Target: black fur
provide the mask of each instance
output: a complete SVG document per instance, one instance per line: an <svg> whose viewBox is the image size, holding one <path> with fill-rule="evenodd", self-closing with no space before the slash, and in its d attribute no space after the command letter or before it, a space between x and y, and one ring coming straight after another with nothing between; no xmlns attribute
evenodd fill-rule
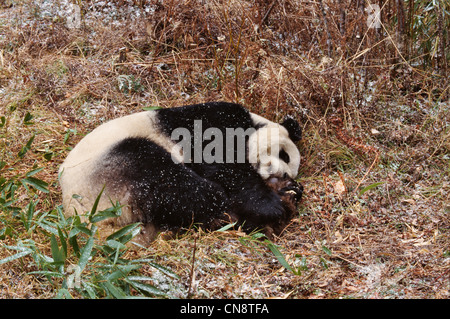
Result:
<svg viewBox="0 0 450 319"><path fill-rule="evenodd" d="M250 231L256 228L262 228L267 224L272 223L277 220L283 215L284 211L280 197L271 189L267 186L265 182L253 167L247 163L235 163L231 164L203 164L187 165L201 176L221 186L227 196L231 215L236 218L239 224L243 224L245 229Z"/></svg>
<svg viewBox="0 0 450 319"><path fill-rule="evenodd" d="M290 162L290 158L288 153L283 149L279 152L279 158L285 162L288 163Z"/></svg>
<svg viewBox="0 0 450 319"><path fill-rule="evenodd" d="M177 164L173 162L169 153L158 145L144 138L127 138L114 146L106 157L99 161L100 165L95 173L94 177L106 184L108 188L116 189L125 185L131 194L131 204L133 213L140 217L137 219L145 224L152 223L161 229L172 229L180 227L187 227L194 223L203 223L206 227L228 210L228 202L226 194L221 186L200 176L192 170L181 164Z"/></svg>
<svg viewBox="0 0 450 319"><path fill-rule="evenodd" d="M161 229L173 230L199 223L206 228L214 227L219 220L226 220L228 214L248 231L258 228L262 228L267 224L274 223L283 216L284 210L281 199L276 192L269 188L263 180L250 164L203 164L187 165L177 164L173 162L169 153L159 146L144 138L127 138L114 146L105 158L99 160L100 164L92 177L107 185L106 191L126 186L131 195L130 205L138 220L144 224L151 223Z"/></svg>
<svg viewBox="0 0 450 319"><path fill-rule="evenodd" d="M285 127L289 133L290 138L293 142L297 142L301 140L302 135L302 131L300 126L298 122L294 119L290 117L288 117L280 124Z"/></svg>
<svg viewBox="0 0 450 319"><path fill-rule="evenodd" d="M226 128L242 128L244 131L250 128L259 128L252 122L249 111L239 104L220 102L210 102L210 103L191 105L182 107L163 109L157 110L157 115L159 128L165 135L170 137L175 129L180 128L187 128L191 133L191 143L192 147L191 156L194 156L195 137L194 133L194 120L201 120L202 126L202 134L209 128L214 128L218 129L222 132L222 136L226 136ZM210 141L206 140L202 142L202 150ZM234 161L237 162L237 151L235 148L234 153ZM222 154L226 154L226 145L224 142L223 147ZM180 140L173 140L177 143ZM246 154L245 159L249 159ZM194 162L193 157L190 162ZM246 136L246 141L249 139Z"/></svg>
<svg viewBox="0 0 450 319"><path fill-rule="evenodd" d="M238 104L219 102L210 102L210 103L191 105L182 107L162 109L157 110L160 128L166 136L171 136L172 131L177 128L181 127L189 129L192 133L194 120L201 120L202 124L203 130L212 127L218 128L224 132L226 128L231 128L242 127L244 130L253 126L250 115L248 110Z"/></svg>

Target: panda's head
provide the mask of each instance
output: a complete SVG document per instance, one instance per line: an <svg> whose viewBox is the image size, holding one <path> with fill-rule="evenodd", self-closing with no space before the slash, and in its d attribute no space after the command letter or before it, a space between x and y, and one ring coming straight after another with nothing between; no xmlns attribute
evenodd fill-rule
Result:
<svg viewBox="0 0 450 319"><path fill-rule="evenodd" d="M289 177L293 179L297 176L300 163L300 154L298 149L294 143L301 139L301 129L297 121L292 118L287 118L280 124L275 123L252 113L252 118L258 129L249 138L249 160L261 176L265 179L272 177L278 177L282 178Z"/></svg>

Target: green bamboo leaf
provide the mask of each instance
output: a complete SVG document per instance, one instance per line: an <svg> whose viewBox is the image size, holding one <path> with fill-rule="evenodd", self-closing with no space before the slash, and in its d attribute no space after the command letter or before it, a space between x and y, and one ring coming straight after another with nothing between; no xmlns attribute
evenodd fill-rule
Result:
<svg viewBox="0 0 450 319"><path fill-rule="evenodd" d="M39 168L35 169L31 171L30 171L27 173L26 174L27 177L30 177L43 170L45 168Z"/></svg>
<svg viewBox="0 0 450 319"><path fill-rule="evenodd" d="M124 278L127 274L128 273L124 273L122 270L118 270L110 274L106 277L106 280L110 282L116 281L116 280Z"/></svg>
<svg viewBox="0 0 450 319"><path fill-rule="evenodd" d="M174 278L179 279L180 277L175 273L171 270L165 267L153 262L149 262L149 265L157 269L166 275L172 278Z"/></svg>
<svg viewBox="0 0 450 319"><path fill-rule="evenodd" d="M34 117L30 112L27 112L24 118L24 122L23 120L24 125L31 125L35 123L32 121Z"/></svg>
<svg viewBox="0 0 450 319"><path fill-rule="evenodd" d="M33 251L30 248L22 246L17 246L3 245L3 247L9 250L15 250L24 252L27 251Z"/></svg>
<svg viewBox="0 0 450 319"><path fill-rule="evenodd" d="M359 193L360 197L362 195L369 190L374 188L380 185L386 183L384 182L378 182L373 184L372 184L362 189Z"/></svg>
<svg viewBox="0 0 450 319"><path fill-rule="evenodd" d="M121 250L119 246L117 246L117 249L116 247L114 256L113 265L116 265L119 258L120 252Z"/></svg>
<svg viewBox="0 0 450 319"><path fill-rule="evenodd" d="M231 223L224 226L217 230L215 231L220 232L224 232L233 227L236 225L236 222L232 223Z"/></svg>
<svg viewBox="0 0 450 319"><path fill-rule="evenodd" d="M124 227L107 237L107 240L117 240L124 244L126 241L124 243L123 237L129 233L135 234L139 229L140 223L133 223L135 224L131 224ZM127 239L129 238L124 238Z"/></svg>
<svg viewBox="0 0 450 319"><path fill-rule="evenodd" d="M88 240L84 247L81 249L81 253L80 258L78 263L79 269L80 267L80 272L82 272L86 266L91 256L92 249L94 244L94 236L90 236Z"/></svg>
<svg viewBox="0 0 450 319"><path fill-rule="evenodd" d="M155 106L152 106L148 107L143 107L142 109L146 111L149 111L161 109L162 107Z"/></svg>
<svg viewBox="0 0 450 319"><path fill-rule="evenodd" d="M332 253L330 249L324 246L322 246L322 249L328 256L332 256Z"/></svg>
<svg viewBox="0 0 450 319"><path fill-rule="evenodd" d="M266 235L260 232L257 232L251 235L252 239L256 240L261 238L266 237Z"/></svg>
<svg viewBox="0 0 450 319"><path fill-rule="evenodd" d="M66 274L58 272L50 271L31 271L33 272L29 272L26 274L33 275L41 275L54 277L58 277L62 278L66 277Z"/></svg>
<svg viewBox="0 0 450 319"><path fill-rule="evenodd" d="M114 240L107 240L106 243L108 246L114 249L125 249L126 247L125 245L118 241Z"/></svg>
<svg viewBox="0 0 450 319"><path fill-rule="evenodd" d="M0 128L4 127L6 123L6 118L5 116L1 116L0 119Z"/></svg>
<svg viewBox="0 0 450 319"><path fill-rule="evenodd" d="M74 227L69 233L68 238L71 238L75 236L80 232L81 232L89 236L92 236L92 231L84 225L82 224Z"/></svg>
<svg viewBox="0 0 450 319"><path fill-rule="evenodd" d="M7 227L0 229L0 240L4 240L7 236L10 236L13 230L11 227L12 226L7 226Z"/></svg>
<svg viewBox="0 0 450 319"><path fill-rule="evenodd" d="M102 211L96 213L90 218L91 223L96 223L105 219L118 217L121 216L122 211L121 210L121 206L117 204L117 205L114 206Z"/></svg>
<svg viewBox="0 0 450 319"><path fill-rule="evenodd" d="M36 178L30 176L23 179L21 179L21 183L23 184L26 189L28 187L25 185L30 185L36 189L41 191L45 193L47 193L49 192L48 187L48 183L46 183L46 182Z"/></svg>
<svg viewBox="0 0 450 319"><path fill-rule="evenodd" d="M117 265L117 267L122 273L127 274L131 272L140 268L142 267L138 265L129 264L125 264L127 265Z"/></svg>
<svg viewBox="0 0 450 319"><path fill-rule="evenodd" d="M54 236L58 235L58 230L56 228L49 224L47 220L42 220L44 221L38 221L37 223L39 226L40 227L45 230L52 234L56 235Z"/></svg>
<svg viewBox="0 0 450 319"><path fill-rule="evenodd" d="M136 289L145 292L152 294L150 295L161 296L165 296L166 294L162 291L158 289L152 285L141 283L131 280L128 278L126 278L125 281L131 285Z"/></svg>
<svg viewBox="0 0 450 319"><path fill-rule="evenodd" d="M20 151L19 150L18 156L19 158L23 158L25 154L29 151L33 142L35 138L35 134L33 134L33 135L28 141L25 146L24 145Z"/></svg>
<svg viewBox="0 0 450 319"><path fill-rule="evenodd" d="M118 299L122 299L126 297L126 296L125 292L121 291L123 290L113 285L112 283L108 282L101 283L107 291L113 296Z"/></svg>
<svg viewBox="0 0 450 319"><path fill-rule="evenodd" d="M58 222L61 227L66 228L69 224L69 223L65 215L64 214L63 206L62 205L58 205L57 207L56 205L56 210L58 217Z"/></svg>
<svg viewBox="0 0 450 319"><path fill-rule="evenodd" d="M57 295L56 294L56 299L73 299L73 298L70 293L66 288L61 288L60 290L59 288Z"/></svg>
<svg viewBox="0 0 450 319"><path fill-rule="evenodd" d="M77 257L80 257L81 254L80 251L76 236L69 238L69 240L68 241Z"/></svg>
<svg viewBox="0 0 450 319"><path fill-rule="evenodd" d="M36 203L34 201L30 201L32 202L28 203L26 210L27 211L22 214L22 221L27 231L31 228L32 221L35 211L35 207Z"/></svg>
<svg viewBox="0 0 450 319"><path fill-rule="evenodd" d="M328 264L326 260L324 258L320 257L319 259L321 264L324 268L328 270Z"/></svg>
<svg viewBox="0 0 450 319"><path fill-rule="evenodd" d="M58 224L58 226L57 227L61 245L61 250L64 256L64 259L66 259L67 255L67 247L66 238Z"/></svg>
<svg viewBox="0 0 450 319"><path fill-rule="evenodd" d="M295 274L297 274L295 272L289 264L284 257L284 256L273 243L268 240L265 240L265 242L268 248L269 248L276 258L280 263L280 264L288 270Z"/></svg>
<svg viewBox="0 0 450 319"><path fill-rule="evenodd" d="M89 221L93 222L91 220L91 219L94 215L97 210L98 205L101 197L104 191L106 185L105 185L100 192L95 201L92 207L91 211L89 215Z"/></svg>
<svg viewBox="0 0 450 319"><path fill-rule="evenodd" d="M154 280L154 278L147 276L129 276L126 278L132 281L147 281Z"/></svg>
<svg viewBox="0 0 450 319"><path fill-rule="evenodd" d="M50 239L51 245L52 258L56 264L60 264L64 263L65 258L64 258L62 250L63 249L59 249L58 243L56 239L55 235L52 234Z"/></svg>
<svg viewBox="0 0 450 319"><path fill-rule="evenodd" d="M90 282L83 281L82 283L83 287L88 294L91 299L96 299L98 298L96 290L98 287L94 284Z"/></svg>
<svg viewBox="0 0 450 319"><path fill-rule="evenodd" d="M23 251L20 252L5 258L0 260L0 264L7 263L12 261L23 257L28 255L32 253L32 250L30 249Z"/></svg>

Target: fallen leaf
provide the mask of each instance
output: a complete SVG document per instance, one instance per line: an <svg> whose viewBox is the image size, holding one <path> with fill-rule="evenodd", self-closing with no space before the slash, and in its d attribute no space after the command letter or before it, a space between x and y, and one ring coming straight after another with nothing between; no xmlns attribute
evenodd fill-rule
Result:
<svg viewBox="0 0 450 319"><path fill-rule="evenodd" d="M402 203L405 203L414 204L417 202L412 198L408 198L410 199L402 199Z"/></svg>
<svg viewBox="0 0 450 319"><path fill-rule="evenodd" d="M334 187L335 192L339 195L341 195L346 192L346 190L345 186L342 181L343 180L340 180L336 182L333 187Z"/></svg>
<svg viewBox="0 0 450 319"><path fill-rule="evenodd" d="M420 239L417 239L416 243L413 244L413 246L417 247L429 245L432 243L430 241L426 241L422 238L418 238Z"/></svg>
<svg viewBox="0 0 450 319"><path fill-rule="evenodd" d="M371 130L372 135L380 135L381 133L381 132L373 128Z"/></svg>

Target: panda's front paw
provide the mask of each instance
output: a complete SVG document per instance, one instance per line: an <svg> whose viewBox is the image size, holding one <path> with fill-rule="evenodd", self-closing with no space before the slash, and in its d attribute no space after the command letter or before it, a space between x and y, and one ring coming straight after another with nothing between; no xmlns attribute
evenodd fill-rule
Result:
<svg viewBox="0 0 450 319"><path fill-rule="evenodd" d="M264 228L266 224L271 224L281 219L285 214L285 210L281 198L276 193L271 191L263 196L244 196L239 205L235 206L235 211L241 225L242 223L246 231L251 231L260 228Z"/></svg>
<svg viewBox="0 0 450 319"><path fill-rule="evenodd" d="M279 190L279 194L282 196L286 196L290 198L293 201L297 202L301 200L303 192L303 186L300 184L296 183L291 185L290 185Z"/></svg>
<svg viewBox="0 0 450 319"><path fill-rule="evenodd" d="M301 200L303 191L303 186L299 183L292 179L286 176L280 177L274 176L267 180L267 185L279 195L284 201L288 201L294 204Z"/></svg>
<svg viewBox="0 0 450 319"><path fill-rule="evenodd" d="M282 201L280 197L274 193L272 193L271 196L264 197L259 199L258 203L253 207L255 207L254 211L254 215L259 217L262 223L269 223L282 217L285 211L283 205Z"/></svg>

